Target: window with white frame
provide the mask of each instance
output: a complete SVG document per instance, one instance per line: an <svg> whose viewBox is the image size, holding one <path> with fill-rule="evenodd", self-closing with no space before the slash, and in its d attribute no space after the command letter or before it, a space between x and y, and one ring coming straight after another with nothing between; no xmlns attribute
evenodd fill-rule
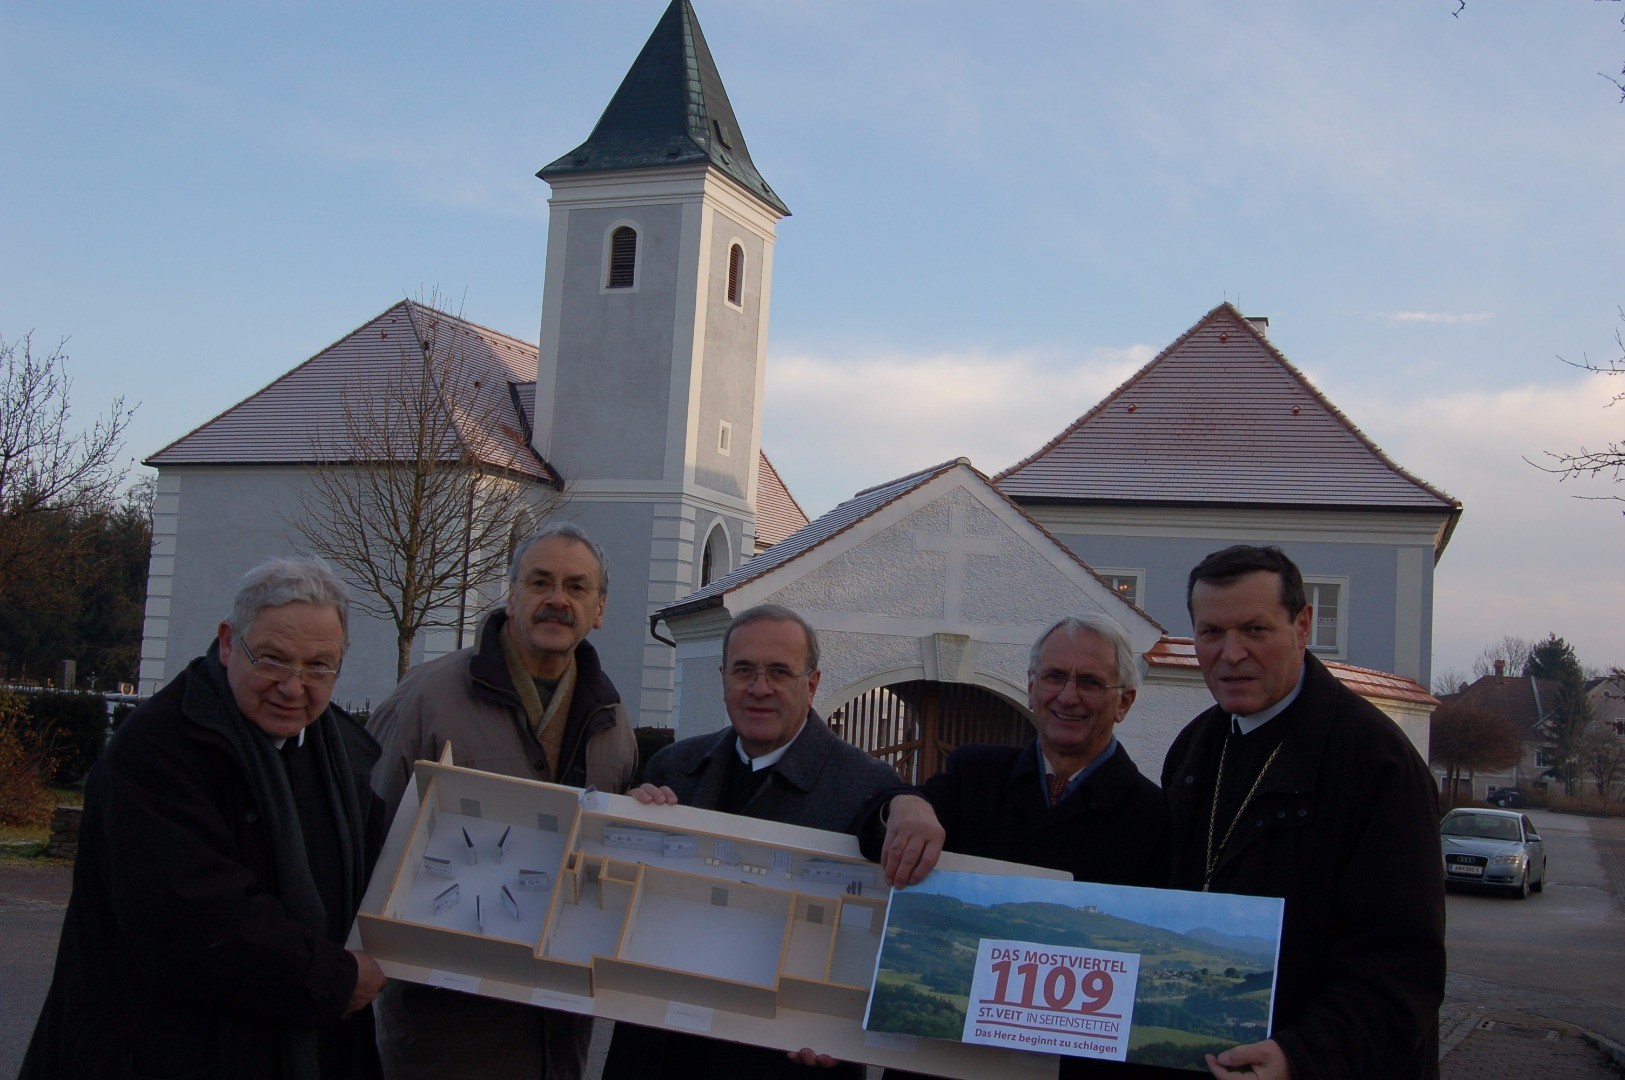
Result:
<svg viewBox="0 0 1625 1080"><path fill-rule="evenodd" d="M1310 630L1309 648L1319 653L1338 655L1345 651L1347 621L1347 579L1305 579L1306 598L1313 609L1313 618Z"/></svg>
<svg viewBox="0 0 1625 1080"><path fill-rule="evenodd" d="M1131 603L1139 605L1143 598L1145 571L1136 569L1109 568L1096 570L1097 574L1103 579L1114 592Z"/></svg>
<svg viewBox="0 0 1625 1080"><path fill-rule="evenodd" d="M622 225L613 229L610 235L605 281L605 289L630 289L635 286L638 239L637 231L629 225Z"/></svg>
<svg viewBox="0 0 1625 1080"><path fill-rule="evenodd" d="M736 242L730 245L728 257L726 298L728 303L736 307L742 307L743 299L743 283L745 264L745 256L743 246Z"/></svg>

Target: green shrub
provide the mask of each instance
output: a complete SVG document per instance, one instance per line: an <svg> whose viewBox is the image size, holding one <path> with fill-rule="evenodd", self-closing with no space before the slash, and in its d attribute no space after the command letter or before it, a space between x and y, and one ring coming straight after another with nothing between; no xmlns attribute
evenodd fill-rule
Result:
<svg viewBox="0 0 1625 1080"><path fill-rule="evenodd" d="M56 800L48 782L55 769L55 762L48 746L26 720L27 706L22 695L0 691L0 826L11 827L37 826L49 822Z"/></svg>
<svg viewBox="0 0 1625 1080"><path fill-rule="evenodd" d="M47 691L27 696L27 724L44 745L53 749L57 767L50 781L60 787L81 782L99 754L105 741L107 718L105 700L100 694L56 691Z"/></svg>

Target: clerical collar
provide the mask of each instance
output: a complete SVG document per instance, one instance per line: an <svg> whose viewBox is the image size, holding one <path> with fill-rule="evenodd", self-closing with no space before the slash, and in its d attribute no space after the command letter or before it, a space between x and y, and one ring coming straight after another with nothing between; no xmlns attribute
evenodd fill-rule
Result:
<svg viewBox="0 0 1625 1080"><path fill-rule="evenodd" d="M1301 692L1307 671L1307 665L1305 665L1295 686L1289 694L1274 704L1260 711L1244 716L1232 714L1232 727L1243 735L1249 735L1288 708Z"/></svg>
<svg viewBox="0 0 1625 1080"><path fill-rule="evenodd" d="M298 733L296 739L296 748L302 748L305 740L305 728L301 728ZM285 737L273 739L274 747L280 751L288 739Z"/></svg>
<svg viewBox="0 0 1625 1080"><path fill-rule="evenodd" d="M806 723L804 718L802 725L786 744L764 755L753 759L747 753L743 747L741 740L736 736L736 752L742 762L750 766L753 772L772 767L786 754L795 741L805 729Z"/></svg>

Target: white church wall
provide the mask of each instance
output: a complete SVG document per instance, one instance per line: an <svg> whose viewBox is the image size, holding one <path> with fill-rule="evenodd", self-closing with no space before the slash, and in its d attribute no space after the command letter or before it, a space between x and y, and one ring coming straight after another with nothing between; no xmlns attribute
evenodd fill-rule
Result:
<svg viewBox="0 0 1625 1080"><path fill-rule="evenodd" d="M567 230L559 274L549 267L548 288L558 286L560 306L544 311L544 339L538 383L537 426L545 441L542 452L573 485L596 480L666 479L674 349L686 350L689 342L677 339L682 327L692 320L692 309L679 310L678 250L684 209L677 205L575 207L563 214L557 194L549 228ZM638 231L637 282L634 289L602 289L605 237L615 224L629 221Z"/></svg>
<svg viewBox="0 0 1625 1080"><path fill-rule="evenodd" d="M709 244L704 264L707 272L704 337L706 344L702 359L694 444L694 483L740 499L745 499L755 458L751 433L757 411L756 378L764 312L760 276L765 251L772 250L759 237L724 215L712 211L709 222ZM727 301L729 249L736 243L745 251L742 304L735 306ZM721 448L721 425L728 424L728 448Z"/></svg>
<svg viewBox="0 0 1625 1080"><path fill-rule="evenodd" d="M148 573L169 592L166 615L159 621L150 606L144 631L141 693L153 693L205 650L228 611L242 573L268 558L300 554L295 532L288 523L297 508L297 492L306 484L302 470L283 468L168 467L159 471L166 506L173 506L172 576L162 573L171 566L155 559ZM392 624L353 610L350 625L351 644L333 700L358 707L381 700L395 684L395 637Z"/></svg>

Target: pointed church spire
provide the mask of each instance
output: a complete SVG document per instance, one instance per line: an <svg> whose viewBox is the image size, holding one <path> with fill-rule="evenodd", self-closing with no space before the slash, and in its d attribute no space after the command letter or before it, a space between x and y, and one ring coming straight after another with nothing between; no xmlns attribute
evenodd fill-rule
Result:
<svg viewBox="0 0 1625 1080"><path fill-rule="evenodd" d="M790 211L755 168L725 90L689 0L672 0L586 142L538 172L541 179L574 174L709 163L786 216Z"/></svg>

